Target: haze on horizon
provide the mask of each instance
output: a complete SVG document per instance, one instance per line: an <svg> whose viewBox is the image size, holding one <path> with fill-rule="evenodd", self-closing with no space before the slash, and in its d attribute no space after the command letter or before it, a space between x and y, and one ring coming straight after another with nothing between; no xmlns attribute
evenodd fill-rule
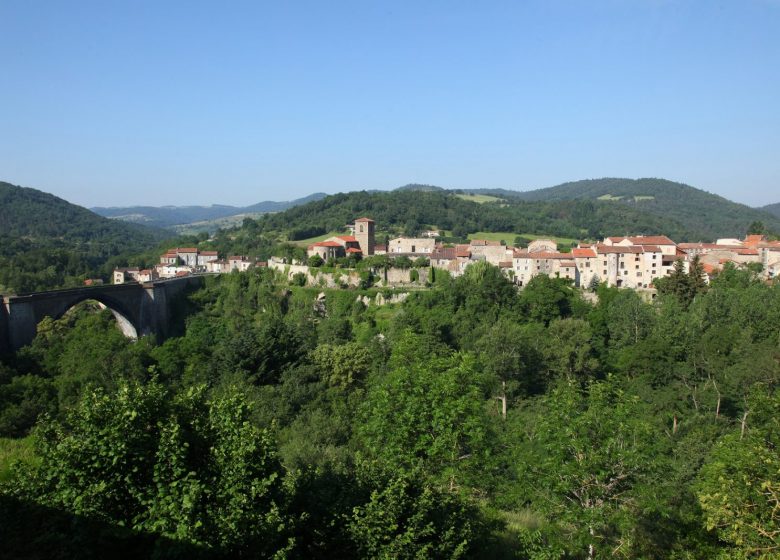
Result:
<svg viewBox="0 0 780 560"><path fill-rule="evenodd" d="M290 200L316 192L393 188L413 181L453 188L542 188L577 179L605 177L658 177L678 181L754 206L780 201L780 71L780 3L775 0L707 1L534 0L527 2L295 2L155 2L148 0L124 4L93 1L35 3L7 0L0 4L0 66L4 83L0 92L0 180L43 190L84 206L251 204L264 200Z"/></svg>

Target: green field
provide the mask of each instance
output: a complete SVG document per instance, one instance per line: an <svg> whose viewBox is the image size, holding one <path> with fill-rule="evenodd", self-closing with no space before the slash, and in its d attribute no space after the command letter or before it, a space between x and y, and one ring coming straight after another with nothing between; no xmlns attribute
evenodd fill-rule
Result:
<svg viewBox="0 0 780 560"><path fill-rule="evenodd" d="M300 240L291 241L292 244L302 246L307 246L313 243L321 241L334 236L347 235L347 233L343 232L331 232L322 235Z"/></svg>
<svg viewBox="0 0 780 560"><path fill-rule="evenodd" d="M457 194L455 196L461 199L474 202L481 204L489 202L499 202L505 200L494 196L477 194Z"/></svg>
<svg viewBox="0 0 780 560"><path fill-rule="evenodd" d="M560 245L565 245L578 242L574 239L525 233L499 232L476 232L468 236L468 240L478 239L492 241L503 241L510 246L514 243L514 239L519 236L530 240L543 239L551 239Z"/></svg>
<svg viewBox="0 0 780 560"><path fill-rule="evenodd" d="M598 200L603 201L619 201L623 199L623 196L616 196L609 194L598 196ZM646 195L637 195L633 197L634 202L637 202L650 200L654 200L655 198L654 196Z"/></svg>
<svg viewBox="0 0 780 560"><path fill-rule="evenodd" d="M30 465L35 463L36 459L33 447L32 437L27 437L18 439L6 438L0 438L0 483L7 481L11 475L11 466L14 462L19 461Z"/></svg>

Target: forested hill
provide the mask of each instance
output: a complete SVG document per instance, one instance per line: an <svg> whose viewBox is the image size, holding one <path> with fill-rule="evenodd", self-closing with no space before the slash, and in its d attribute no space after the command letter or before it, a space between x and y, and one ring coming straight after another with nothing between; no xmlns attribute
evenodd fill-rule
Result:
<svg viewBox="0 0 780 560"><path fill-rule="evenodd" d="M449 191L420 191L398 190L378 193L358 192L336 195L277 214L262 217L256 224L261 232L285 234L291 239L301 239L343 229L344 225L363 215L372 217L383 231L412 235L424 228L431 227L452 231L455 236L461 237L478 231L527 233L575 238L597 238L613 235L664 233L679 241L708 239L731 234L731 228L693 228L687 221L672 219L628 205L596 200L572 200L528 202L508 199L480 204L462 198Z"/></svg>
<svg viewBox="0 0 780 560"><path fill-rule="evenodd" d="M12 237L22 237L34 241L46 241L57 239L75 243L118 243L135 245L155 242L169 235L162 231L146 227L118 222L104 218L83 207L70 203L51 194L34 189L17 186L0 181L0 234Z"/></svg>
<svg viewBox="0 0 780 560"><path fill-rule="evenodd" d="M111 258L121 254L132 254L147 250L169 235L165 231L103 218L86 209L44 192L0 182L0 292L13 291L18 292L52 288L77 283L89 274L93 274Z"/></svg>
<svg viewBox="0 0 780 560"><path fill-rule="evenodd" d="M324 198L326 193L314 193L305 197L289 201L265 201L244 207L224 205L198 206L167 206L161 207L145 206L123 207L95 207L91 209L99 215L124 221L165 228L173 226L213 220L238 215L277 212L299 205Z"/></svg>
<svg viewBox="0 0 780 560"><path fill-rule="evenodd" d="M780 218L780 203L777 203L773 204L767 205L761 208L759 208L759 210L770 213L779 218Z"/></svg>
<svg viewBox="0 0 780 560"><path fill-rule="evenodd" d="M652 214L683 223L693 231L699 232L701 239L743 236L751 223L760 221L771 231L780 233L780 217L759 209L736 203L717 195L683 184L662 179L648 178L640 179L604 178L565 183L554 187L515 193L514 197L521 200L532 201L596 200L634 208Z"/></svg>

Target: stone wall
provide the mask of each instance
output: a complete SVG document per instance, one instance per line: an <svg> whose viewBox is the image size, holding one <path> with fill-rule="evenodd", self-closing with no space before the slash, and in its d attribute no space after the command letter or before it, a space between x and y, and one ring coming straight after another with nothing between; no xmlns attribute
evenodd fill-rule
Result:
<svg viewBox="0 0 780 560"><path fill-rule="evenodd" d="M342 270L335 272L323 272L317 268L311 268L305 265L287 264L281 261L272 259L268 262L269 267L282 273L289 281L297 274L301 273L306 275L306 286L329 288L336 288L344 286L358 287L360 283L360 275L358 271L352 270ZM380 271L374 275L379 278L378 285L385 286L422 286L428 282L430 272L429 268L409 269L402 269L392 268L386 271ZM412 271L416 271L418 278L415 282L411 281Z"/></svg>

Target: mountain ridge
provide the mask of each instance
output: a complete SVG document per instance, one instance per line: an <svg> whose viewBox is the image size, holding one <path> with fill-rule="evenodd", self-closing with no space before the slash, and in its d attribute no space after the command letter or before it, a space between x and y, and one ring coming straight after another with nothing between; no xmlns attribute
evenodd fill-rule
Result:
<svg viewBox="0 0 780 560"><path fill-rule="evenodd" d="M202 205L176 206L169 205L163 206L132 206L92 207L90 210L104 217L134 223L139 223L164 228L214 220L247 214L255 214L282 211L295 206L324 198L328 194L317 192L300 198L288 201L275 201L267 200L243 207L227 205L214 204L206 206Z"/></svg>

